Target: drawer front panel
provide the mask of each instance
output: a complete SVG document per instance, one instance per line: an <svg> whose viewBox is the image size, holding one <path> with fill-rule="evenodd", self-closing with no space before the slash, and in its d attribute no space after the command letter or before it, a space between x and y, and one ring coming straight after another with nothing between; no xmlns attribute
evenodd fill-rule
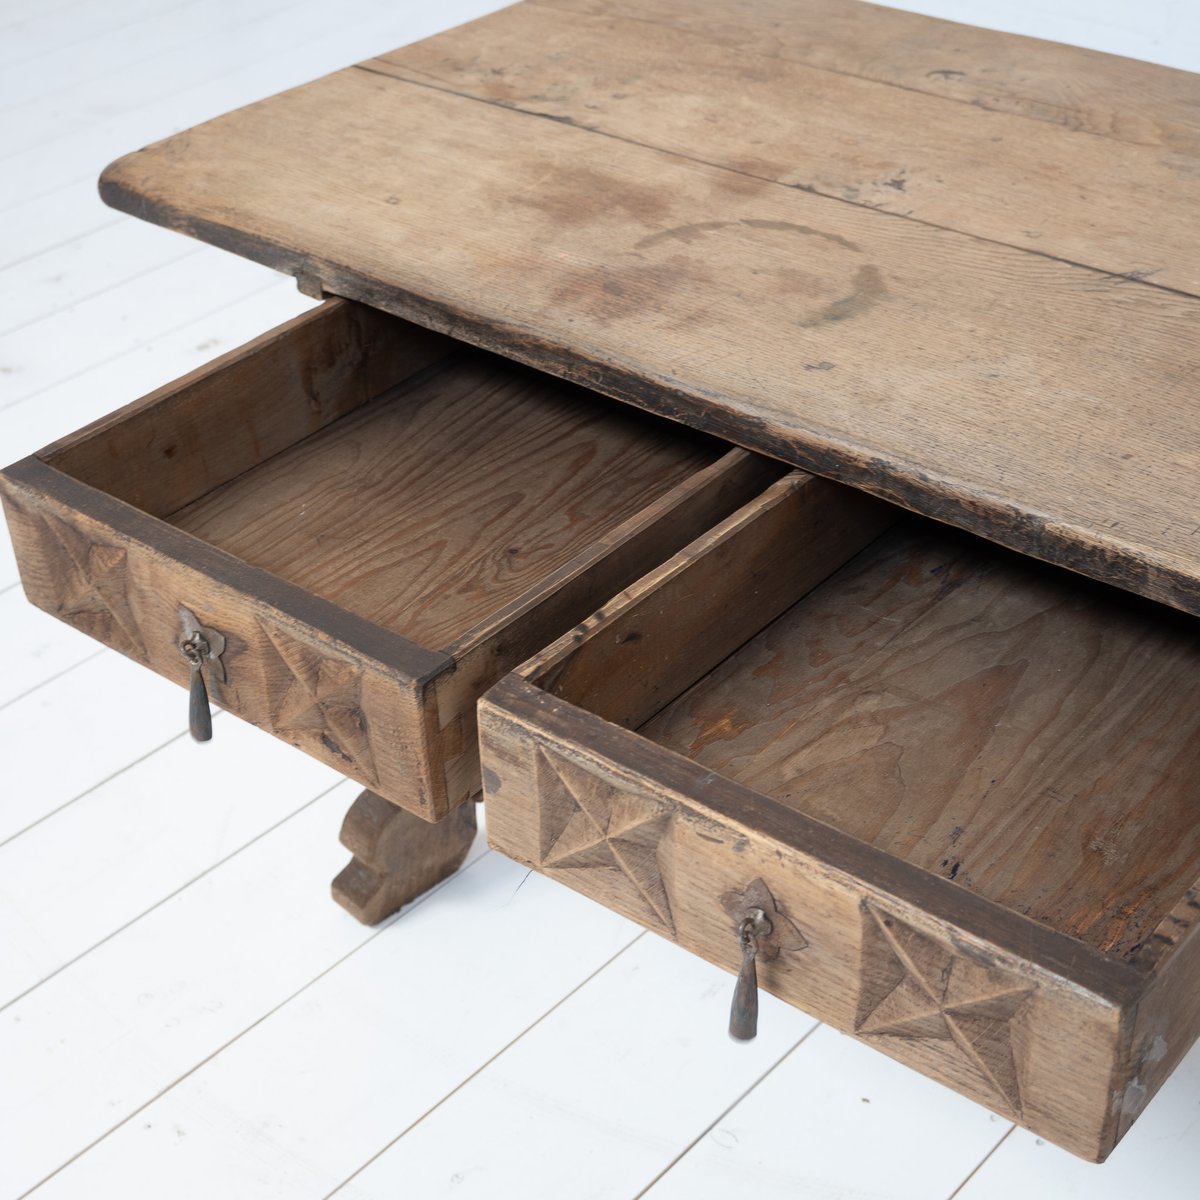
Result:
<svg viewBox="0 0 1200 1200"><path fill-rule="evenodd" d="M191 670L179 647L184 609L225 637L223 682L216 671L205 672L213 702L307 752L369 788L432 816L417 739L425 727L414 673L379 659L389 639L377 630L358 631L359 620L282 583L169 529L155 528L153 546L130 533L146 517L39 464L30 465L40 487L21 487L20 468L9 473L5 507L27 595L37 606L162 675L186 686ZM437 669L440 657L412 648L412 668ZM322 630L346 627L346 642ZM55 487L67 493L67 504L46 493ZM180 694L180 725L185 723L185 698ZM100 516L83 512L90 499Z"/></svg>
<svg viewBox="0 0 1200 1200"><path fill-rule="evenodd" d="M787 827L793 813L742 788L744 805L709 802L728 783L510 675L481 705L480 717L489 838L494 847L730 971L742 961L737 932L744 909L762 907L773 926L757 964L761 986L804 1010L1088 1158L1103 1158L1113 1138L1113 1076L1122 1042L1122 1006L1055 973L1035 944L1044 932L1029 922L1031 959L996 944L970 920L956 921L885 877L869 878L837 860L849 839L825 826L810 850ZM979 905L965 896L964 918ZM928 876L935 891L945 882Z"/></svg>

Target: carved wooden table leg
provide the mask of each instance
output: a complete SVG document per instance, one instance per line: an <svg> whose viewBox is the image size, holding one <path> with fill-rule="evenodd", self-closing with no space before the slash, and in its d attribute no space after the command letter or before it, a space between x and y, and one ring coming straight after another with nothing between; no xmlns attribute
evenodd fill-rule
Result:
<svg viewBox="0 0 1200 1200"><path fill-rule="evenodd" d="M396 806L371 791L363 791L350 808L341 828L340 841L355 856L332 882L333 898L364 924L376 924L454 872L462 864L476 833L475 803L468 800L440 822L430 823Z"/></svg>

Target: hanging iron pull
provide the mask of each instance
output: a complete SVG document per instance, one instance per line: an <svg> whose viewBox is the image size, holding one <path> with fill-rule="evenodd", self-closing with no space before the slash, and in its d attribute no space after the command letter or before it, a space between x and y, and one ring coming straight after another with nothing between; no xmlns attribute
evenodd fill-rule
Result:
<svg viewBox="0 0 1200 1200"><path fill-rule="evenodd" d="M753 908L748 911L737 927L742 960L735 987L730 1014L729 1031L731 1038L742 1042L756 1038L758 1018L758 987L756 962L760 949L760 940L771 933L773 927L761 908Z"/></svg>
<svg viewBox="0 0 1200 1200"><path fill-rule="evenodd" d="M210 677L225 682L225 671L221 657L225 648L225 637L216 631L201 625L187 609L180 608L182 631L178 647L190 666L189 699L188 713L190 734L196 742L205 742L212 738L212 717L208 691L205 684L204 670L209 669Z"/></svg>

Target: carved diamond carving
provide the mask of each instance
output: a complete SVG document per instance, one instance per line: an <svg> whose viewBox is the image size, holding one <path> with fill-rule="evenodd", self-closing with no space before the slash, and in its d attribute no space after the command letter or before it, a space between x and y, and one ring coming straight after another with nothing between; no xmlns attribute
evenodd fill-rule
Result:
<svg viewBox="0 0 1200 1200"><path fill-rule="evenodd" d="M971 960L937 940L864 901L860 995L855 1030L862 1037L941 1041L959 1057L963 1066L979 1077L985 1089L998 1095L1007 1107L1020 1114L1021 1100L1014 1023L1036 988L1021 978Z"/></svg>
<svg viewBox="0 0 1200 1200"><path fill-rule="evenodd" d="M147 661L144 642L127 593L127 555L124 548L92 540L67 524L49 516L37 518L48 546L47 558L54 566L59 615L66 621L90 636L139 661Z"/></svg>
<svg viewBox="0 0 1200 1200"><path fill-rule="evenodd" d="M362 709L362 669L348 660L323 655L310 646L287 637L281 630L262 624L265 641L275 652L275 660L263 662L267 704L273 731L304 744L318 743L353 771L357 778L373 787L378 781L368 725Z"/></svg>
<svg viewBox="0 0 1200 1200"><path fill-rule="evenodd" d="M628 794L573 764L539 749L536 760L539 804L539 865L550 871L598 871L607 873L606 892L622 904L632 916L653 928L674 937L675 930L670 903L657 852L671 822L673 813L648 797Z"/></svg>

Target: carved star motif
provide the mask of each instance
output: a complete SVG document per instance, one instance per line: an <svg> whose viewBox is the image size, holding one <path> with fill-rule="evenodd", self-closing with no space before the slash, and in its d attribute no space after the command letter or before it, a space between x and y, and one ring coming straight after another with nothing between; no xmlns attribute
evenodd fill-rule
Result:
<svg viewBox="0 0 1200 1200"><path fill-rule="evenodd" d="M127 556L124 548L91 540L67 524L47 516L40 520L47 535L58 548L50 552L58 563L71 563L63 569L59 581L60 593L59 616L84 632L134 658L145 661L147 657L137 620L130 605L126 584Z"/></svg>
<svg viewBox="0 0 1200 1200"><path fill-rule="evenodd" d="M1028 983L954 952L951 948L866 903L863 907L862 984L855 1030L859 1035L948 1042L970 1069L1016 1113L1022 1109L1013 1038L1013 1022L1035 989Z"/></svg>
<svg viewBox="0 0 1200 1200"><path fill-rule="evenodd" d="M636 919L673 936L674 924L669 900L658 859L658 850L672 819L672 812L648 798L627 794L585 770L538 749L537 756L539 806L539 865L551 871L595 870L610 873L610 884Z"/></svg>
<svg viewBox="0 0 1200 1200"><path fill-rule="evenodd" d="M321 654L309 646L289 638L279 630L261 625L264 635L277 656L273 669L270 663L265 664L265 684L273 728L282 736L311 743L313 739L348 766L368 785L377 782L376 769L366 720L362 710L362 678L360 668L352 662Z"/></svg>

